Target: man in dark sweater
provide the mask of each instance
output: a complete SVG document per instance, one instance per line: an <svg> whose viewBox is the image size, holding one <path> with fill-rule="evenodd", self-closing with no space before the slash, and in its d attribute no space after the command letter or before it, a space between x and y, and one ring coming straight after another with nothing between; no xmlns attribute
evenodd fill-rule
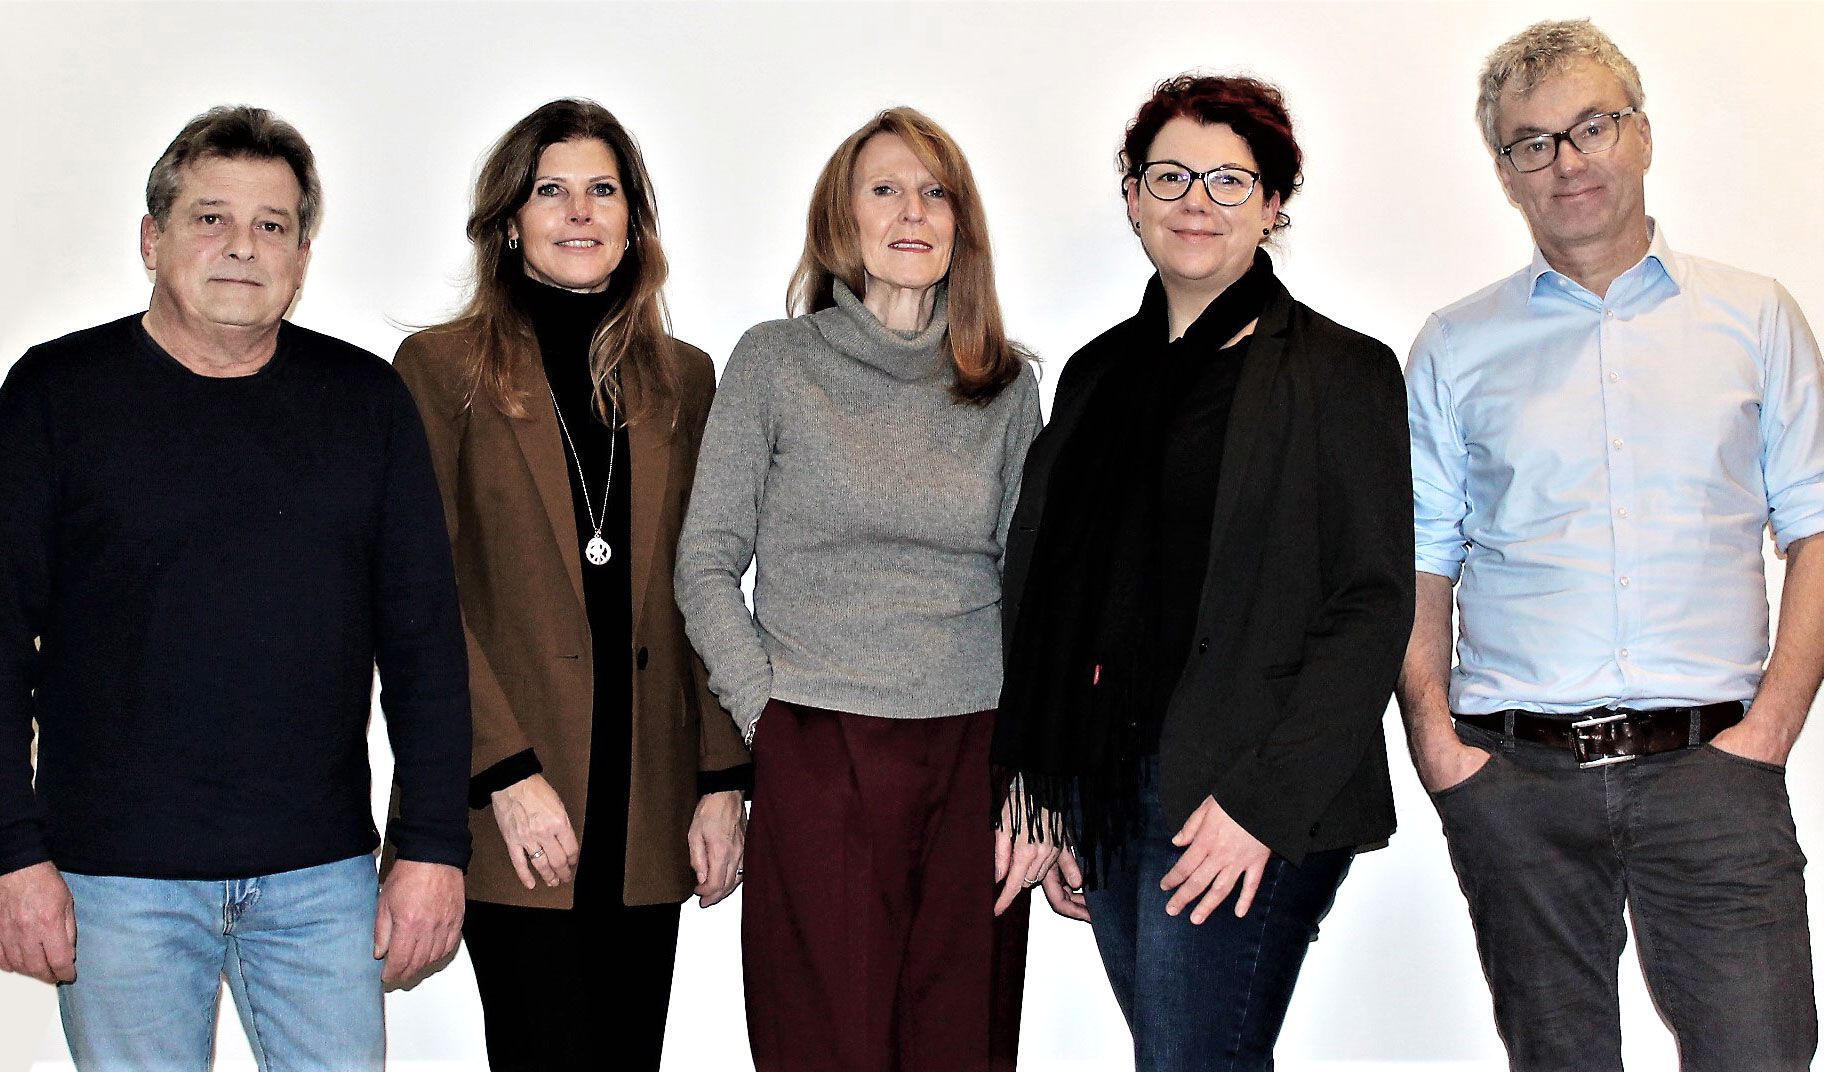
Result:
<svg viewBox="0 0 1824 1072"><path fill-rule="evenodd" d="M294 129L259 108L218 108L190 122L151 171L140 241L145 265L155 276L149 311L32 348L0 385L0 968L56 983L72 1056L80 1070L207 1068L220 980L226 976L261 1069L380 1069L384 1054L382 982L409 979L452 950L460 933L470 730L463 640L441 504L416 408L390 366L370 353L282 321L305 273L320 194L310 150ZM400 805L388 832L398 857L382 888L376 881L365 728L377 661Z"/></svg>

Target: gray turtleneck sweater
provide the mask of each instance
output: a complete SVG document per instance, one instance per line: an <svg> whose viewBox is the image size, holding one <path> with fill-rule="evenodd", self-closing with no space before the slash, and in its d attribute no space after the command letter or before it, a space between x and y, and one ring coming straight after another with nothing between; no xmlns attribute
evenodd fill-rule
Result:
<svg viewBox="0 0 1824 1072"><path fill-rule="evenodd" d="M948 303L940 290L930 324L915 335L887 330L840 281L835 306L797 319L761 323L742 338L728 361L705 431L692 499L677 551L675 589L690 638L710 670L709 685L747 733L769 698L871 716L918 718L968 713L995 707L1001 683L1001 558L1027 449L1041 422L1035 375L1030 368L984 407L950 397L954 374L945 344ZM753 613L742 599L742 579L751 561L756 563Z"/></svg>

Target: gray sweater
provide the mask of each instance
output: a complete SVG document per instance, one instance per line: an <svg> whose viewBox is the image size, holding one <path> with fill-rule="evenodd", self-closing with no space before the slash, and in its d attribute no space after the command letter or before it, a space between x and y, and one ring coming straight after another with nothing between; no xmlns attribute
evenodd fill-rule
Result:
<svg viewBox="0 0 1824 1072"><path fill-rule="evenodd" d="M885 328L847 287L836 283L837 306L794 319L764 323L747 332L728 361L705 430L692 499L677 551L675 590L689 637L709 668L709 685L747 733L769 698L871 716L917 718L961 714L995 707L1001 684L1001 560L1026 450L1041 424L1036 379L1030 368L984 407L950 397L954 374L945 344L948 302L941 290L928 328L910 336ZM753 614L742 598L742 579L751 561L756 563Z"/></svg>

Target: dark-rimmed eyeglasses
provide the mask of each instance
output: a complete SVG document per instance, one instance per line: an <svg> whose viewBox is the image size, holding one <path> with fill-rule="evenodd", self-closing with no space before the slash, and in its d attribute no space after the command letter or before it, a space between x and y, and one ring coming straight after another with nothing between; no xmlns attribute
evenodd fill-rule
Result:
<svg viewBox="0 0 1824 1072"><path fill-rule="evenodd" d="M1568 142L1581 153L1586 155L1604 152L1614 147L1619 141L1621 119L1637 113L1631 106L1618 111L1591 115L1569 129L1554 133L1540 133L1523 138L1501 148L1498 152L1518 173L1531 173L1548 167L1555 162L1561 143Z"/></svg>
<svg viewBox="0 0 1824 1072"><path fill-rule="evenodd" d="M1199 172L1178 161L1161 160L1144 163L1139 175L1143 186L1156 199L1169 202L1182 199L1199 179L1213 203L1227 207L1239 206L1250 198L1260 177L1260 173L1231 164Z"/></svg>

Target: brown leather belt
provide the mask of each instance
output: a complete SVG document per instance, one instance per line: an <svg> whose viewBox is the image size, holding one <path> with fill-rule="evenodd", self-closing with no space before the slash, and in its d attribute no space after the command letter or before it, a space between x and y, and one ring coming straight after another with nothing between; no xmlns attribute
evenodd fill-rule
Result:
<svg viewBox="0 0 1824 1072"><path fill-rule="evenodd" d="M1598 708L1571 715L1552 716L1516 710L1479 714L1454 714L1455 720L1503 735L1572 751L1581 769L1618 763L1649 755L1695 747L1743 720L1744 703L1734 701L1701 706L1645 710Z"/></svg>

